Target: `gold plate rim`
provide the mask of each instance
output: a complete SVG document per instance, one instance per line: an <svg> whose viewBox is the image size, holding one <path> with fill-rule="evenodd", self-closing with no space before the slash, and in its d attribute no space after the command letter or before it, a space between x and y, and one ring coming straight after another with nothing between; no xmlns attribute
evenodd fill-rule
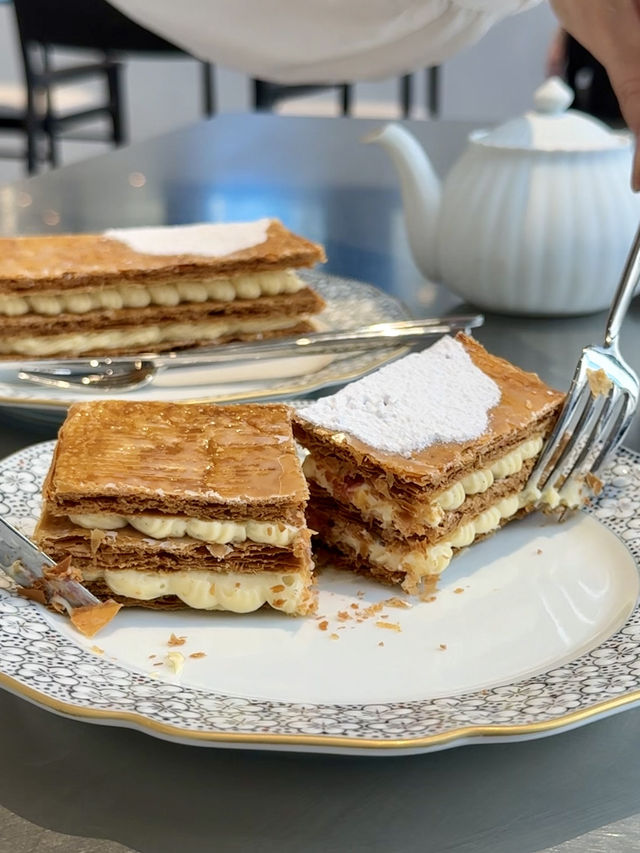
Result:
<svg viewBox="0 0 640 853"><path fill-rule="evenodd" d="M53 711L67 718L89 721L120 723L168 739L178 739L199 744L225 744L252 747L270 746L315 747L326 750L330 749L379 752L402 751L417 752L464 743L485 738L515 739L558 733L612 712L624 710L625 706L640 702L640 689L563 715L553 719L529 724L511 725L502 724L459 727L440 733L413 738L391 738L379 739L324 735L305 735L268 733L195 731L156 721L135 712L125 711L110 711L78 706L51 697L23 684L10 676L0 672L0 686L17 696L47 710Z"/></svg>

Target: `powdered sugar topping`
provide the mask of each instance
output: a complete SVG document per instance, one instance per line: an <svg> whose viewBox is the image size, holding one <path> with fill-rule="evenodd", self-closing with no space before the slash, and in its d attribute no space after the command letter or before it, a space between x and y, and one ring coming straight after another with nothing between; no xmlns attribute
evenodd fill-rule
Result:
<svg viewBox="0 0 640 853"><path fill-rule="evenodd" d="M425 351L407 356L345 387L333 395L313 402L300 413L313 424L349 434L378 449L406 456L437 443L462 442L478 438L488 429L488 413L500 400L500 390L496 383L476 366L461 343L450 337L444 337Z"/></svg>
<svg viewBox="0 0 640 853"><path fill-rule="evenodd" d="M136 252L155 255L192 255L212 257L223 256L265 243L271 219L264 218L253 222L227 223L210 223L173 226L138 227L115 229L110 229L104 232L105 237L123 242Z"/></svg>

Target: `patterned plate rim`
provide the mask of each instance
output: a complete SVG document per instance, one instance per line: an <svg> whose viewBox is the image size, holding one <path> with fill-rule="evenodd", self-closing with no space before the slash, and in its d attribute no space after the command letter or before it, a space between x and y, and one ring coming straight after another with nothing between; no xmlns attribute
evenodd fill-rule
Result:
<svg viewBox="0 0 640 853"><path fill-rule="evenodd" d="M620 630L592 650L557 668L508 684L443 698L369 704L296 703L245 698L159 681L105 660L73 643L49 625L38 606L0 587L0 686L49 710L77 719L130 727L164 738L201 745L285 748L314 751L392 753L428 751L466 743L537 737L562 731L640 703L640 603ZM618 453L607 474L608 484L596 502L584 511L595 516L626 545L638 565L640 561L640 454L624 449ZM0 462L0 512L11 519L32 518L39 499L40 481L55 443L45 442L20 450Z"/></svg>
<svg viewBox="0 0 640 853"><path fill-rule="evenodd" d="M185 403L194 404L209 402L235 402L251 400L273 400L305 395L334 385L346 383L376 369L407 352L406 346L392 349L375 350L343 358L317 371L277 382L264 388L259 388L227 394L205 394L180 400ZM338 316L332 315L330 329L352 328L361 325L410 319L412 314L399 299L368 283L323 272L306 270L299 273L326 299L330 310L338 297L341 301L351 300L355 303L352 309L342 310ZM0 406L9 406L18 410L32 407L65 412L72 400L61 397L39 396L37 386L33 386L35 393L29 394L26 385L15 385L15 392L12 396L2 392L2 388L13 387L13 382L0 382ZM97 394L82 399L102 399L101 395ZM367 304L375 309L373 313L365 311Z"/></svg>

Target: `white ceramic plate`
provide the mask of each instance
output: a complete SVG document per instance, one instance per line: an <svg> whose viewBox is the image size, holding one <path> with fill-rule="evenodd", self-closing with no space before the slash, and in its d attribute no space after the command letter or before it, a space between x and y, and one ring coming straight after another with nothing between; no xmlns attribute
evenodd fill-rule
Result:
<svg viewBox="0 0 640 853"><path fill-rule="evenodd" d="M386 754L427 751L477 740L500 740L539 736L571 727L640 702L640 610L636 605L639 587L636 559L640 553L640 456L622 450L609 474L610 484L593 508L560 525L539 516L516 522L457 557L443 577L434 601L407 599L413 606L403 610L388 604L358 623L362 611L395 595L393 590L348 573L329 570L319 574L320 603L317 617L298 620L267 610L245 616L219 613L124 611L96 638L87 641L70 628L68 621L18 597L5 583L0 592L0 685L44 707L78 719L136 728L167 739L193 744ZM39 510L41 483L50 461L53 442L27 448L0 463L0 513L29 534ZM168 651L179 651L185 659L183 671L176 675L164 661ZM169 647L170 634L187 638L181 647Z"/></svg>
<svg viewBox="0 0 640 853"><path fill-rule="evenodd" d="M345 383L378 367L406 351L400 348L393 350L379 350L345 356L301 356L296 358L264 360L260 362L258 379L255 364L174 370L162 373L149 385L134 391L114 393L75 391L51 389L29 384L0 381L0 407L25 420L40 422L60 422L71 403L104 396L144 400L205 401L226 402L243 400L276 399L305 394L321 388ZM366 283L336 277L316 271L304 271L300 273L326 300L326 307L316 320L323 330L346 329L364 325L409 319L409 312L397 299Z"/></svg>

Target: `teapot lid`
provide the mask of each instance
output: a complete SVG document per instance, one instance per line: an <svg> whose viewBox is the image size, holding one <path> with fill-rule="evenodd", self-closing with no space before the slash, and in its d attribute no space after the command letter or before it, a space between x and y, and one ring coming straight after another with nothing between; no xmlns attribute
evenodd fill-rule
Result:
<svg viewBox="0 0 640 853"><path fill-rule="evenodd" d="M534 109L487 132L483 131L472 135L473 141L491 147L545 151L599 151L623 148L632 144L629 135L612 131L607 125L582 112L568 109L573 100L574 93L559 77L551 77L534 93Z"/></svg>

